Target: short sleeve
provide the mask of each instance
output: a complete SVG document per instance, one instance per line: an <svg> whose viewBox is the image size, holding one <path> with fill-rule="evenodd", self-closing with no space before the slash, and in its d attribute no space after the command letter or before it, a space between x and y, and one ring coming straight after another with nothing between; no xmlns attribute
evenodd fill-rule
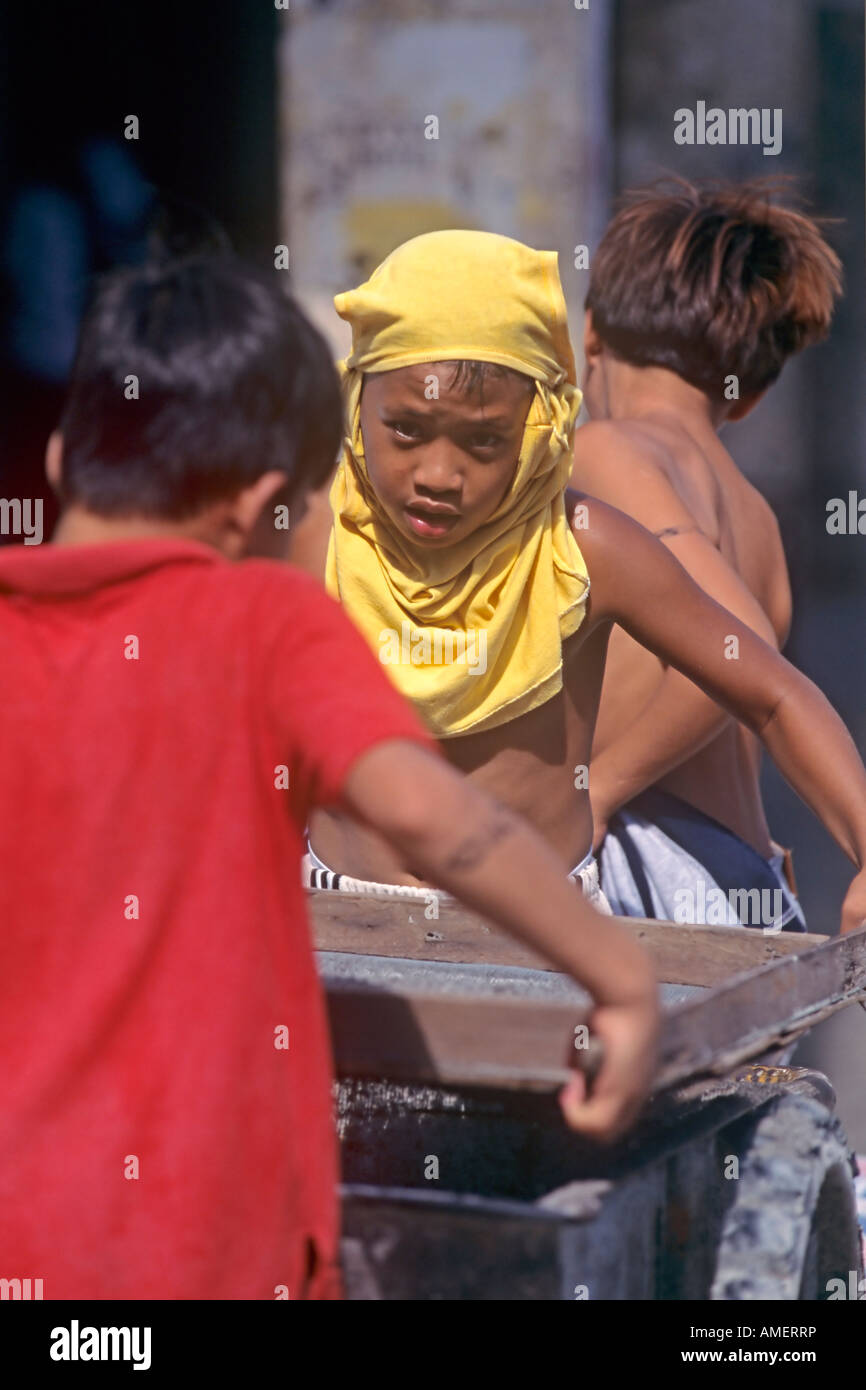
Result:
<svg viewBox="0 0 866 1390"><path fill-rule="evenodd" d="M410 705L395 688L359 633L340 608L311 577L292 571L291 612L267 646L264 678L268 715L288 760L291 786L306 810L340 803L345 780L354 761L378 743L395 739L410 740L438 752L436 740L426 731Z"/></svg>

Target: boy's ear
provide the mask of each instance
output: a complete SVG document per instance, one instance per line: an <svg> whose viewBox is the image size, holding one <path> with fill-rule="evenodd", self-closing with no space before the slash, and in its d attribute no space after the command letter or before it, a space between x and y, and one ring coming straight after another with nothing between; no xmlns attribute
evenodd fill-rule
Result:
<svg viewBox="0 0 866 1390"><path fill-rule="evenodd" d="M764 389L743 397L739 400L734 402L724 418L728 421L735 422L744 419L757 405L764 397L768 388Z"/></svg>
<svg viewBox="0 0 866 1390"><path fill-rule="evenodd" d="M62 484L63 436L59 430L55 430L51 434L47 443L45 457L45 468L46 476L54 492L59 493Z"/></svg>
<svg viewBox="0 0 866 1390"><path fill-rule="evenodd" d="M246 551L261 556L282 557L288 545L288 529L279 525L274 500L279 495L279 503L288 505L287 474L277 470L270 470L262 475L253 483L238 494L231 504L231 518L234 529L242 536Z"/></svg>
<svg viewBox="0 0 866 1390"><path fill-rule="evenodd" d="M587 363L592 358L600 356L603 350L603 343L595 328L591 309L586 309L584 323L584 353Z"/></svg>

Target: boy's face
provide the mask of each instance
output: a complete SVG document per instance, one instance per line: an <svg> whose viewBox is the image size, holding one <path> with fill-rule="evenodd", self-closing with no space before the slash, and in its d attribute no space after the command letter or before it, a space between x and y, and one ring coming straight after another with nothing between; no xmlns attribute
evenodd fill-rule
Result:
<svg viewBox="0 0 866 1390"><path fill-rule="evenodd" d="M379 500L395 529L404 537L432 548L444 548L470 535L495 513L513 479L520 451L524 427L534 391L534 383L513 373L489 374L475 387L451 385L455 367L449 363L423 363L387 372L365 375L361 400L360 419L369 478Z"/></svg>

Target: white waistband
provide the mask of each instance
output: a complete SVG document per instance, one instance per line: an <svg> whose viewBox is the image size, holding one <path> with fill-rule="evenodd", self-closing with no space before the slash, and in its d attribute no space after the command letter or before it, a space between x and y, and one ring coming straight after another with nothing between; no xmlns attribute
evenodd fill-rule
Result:
<svg viewBox="0 0 866 1390"><path fill-rule="evenodd" d="M305 887L345 892L376 893L427 902L434 898L453 902L453 895L442 890L411 885L389 884L357 879L333 871L318 857L308 842L307 851L302 860L302 880ZM603 913L610 914L610 909L600 887L598 864L591 849L567 876L580 884L585 897Z"/></svg>

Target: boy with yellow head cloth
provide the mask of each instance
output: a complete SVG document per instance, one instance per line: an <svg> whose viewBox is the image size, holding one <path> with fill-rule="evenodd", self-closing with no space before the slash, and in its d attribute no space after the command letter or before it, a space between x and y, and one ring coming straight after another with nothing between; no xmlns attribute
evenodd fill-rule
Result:
<svg viewBox="0 0 866 1390"><path fill-rule="evenodd" d="M419 237L396 250L361 288L336 297L337 311L353 325L353 351L343 367L349 434L331 498L336 520L328 552L327 584L392 670L397 686L414 701L433 731L443 739L494 728L544 703L561 688L562 642L576 632L584 617L588 580L580 551L565 514L564 492L571 469L573 433L580 402L555 253L540 253L504 237L469 231L446 231ZM440 362L480 360L521 374L531 395L516 466L495 509L470 534L447 534L448 546L432 546L430 526L406 533L377 496L368 474L361 423L361 397L366 375ZM445 631L465 635L465 662L434 661ZM425 399L441 399L438 374L425 371ZM415 501L432 516L430 494ZM400 650L387 646L392 634L399 634ZM400 660L409 641L409 661Z"/></svg>
<svg viewBox="0 0 866 1390"><path fill-rule="evenodd" d="M491 233L453 230L422 235L395 250L362 286L335 298L336 310L352 327L352 351L342 366L347 432L331 495L325 582L434 733L448 759L539 828L588 896L604 909L594 860L587 772L609 634L615 622L759 733L778 764L860 868L866 851L866 774L846 730L815 687L734 616L705 596L660 542L616 510L567 489L580 399L555 255ZM336 813L322 813L313 822L305 870L309 886L427 896L423 882L376 837ZM866 883L858 876L845 903L850 925L866 916ZM738 641L738 661L730 661L731 637Z"/></svg>

